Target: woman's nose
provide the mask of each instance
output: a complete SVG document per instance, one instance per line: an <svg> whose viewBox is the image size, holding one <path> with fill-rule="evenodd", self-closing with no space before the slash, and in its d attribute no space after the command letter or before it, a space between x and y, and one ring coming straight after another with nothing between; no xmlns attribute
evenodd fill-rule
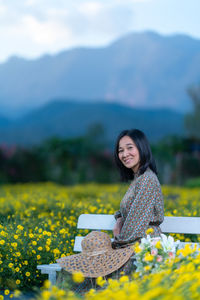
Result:
<svg viewBox="0 0 200 300"><path fill-rule="evenodd" d="M123 152L123 157L126 157L128 153L127 149L126 148Z"/></svg>

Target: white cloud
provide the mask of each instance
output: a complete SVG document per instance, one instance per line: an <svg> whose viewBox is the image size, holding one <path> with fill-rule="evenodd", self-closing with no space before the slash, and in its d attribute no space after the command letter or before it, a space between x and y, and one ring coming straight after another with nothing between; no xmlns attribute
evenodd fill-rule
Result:
<svg viewBox="0 0 200 300"><path fill-rule="evenodd" d="M98 15L103 9L103 4L102 4L99 2L84 2L86 3L82 3L79 7L79 11L85 15L89 17L94 17Z"/></svg>
<svg viewBox="0 0 200 300"><path fill-rule="evenodd" d="M28 0L27 1L26 0L24 4L26 5L24 6L33 6L37 4L37 0Z"/></svg>
<svg viewBox="0 0 200 300"><path fill-rule="evenodd" d="M135 30L155 30L166 33L180 31L189 33L194 32L196 36L200 36L198 11L200 4L199 0L127 0L44 0L0 0L0 39L1 43L0 52L0 61L13 54L29 57L33 57L47 53L53 53L66 48L83 45L84 46L102 46L128 32ZM180 15L180 7L184 8Z"/></svg>
<svg viewBox="0 0 200 300"><path fill-rule="evenodd" d="M131 0L132 3L139 3L152 2L157 0Z"/></svg>
<svg viewBox="0 0 200 300"><path fill-rule="evenodd" d="M0 2L0 16L6 15L5 14L7 10L6 6Z"/></svg>
<svg viewBox="0 0 200 300"><path fill-rule="evenodd" d="M27 15L23 17L22 22L25 29L25 31L29 37L34 42L38 44L42 44L48 46L48 45L52 45L57 42L61 39L69 39L71 35L71 33L69 29L65 27L60 24L53 21L44 21L42 22L30 15Z"/></svg>
<svg viewBox="0 0 200 300"><path fill-rule="evenodd" d="M73 10L71 15L69 25L70 23L74 35L85 38L84 44L88 44L98 45L102 45L115 38L125 32L129 31L133 28L134 18L133 10L129 7L125 6L116 0L117 1L109 1L105 3L101 2L92 2L88 1L81 4L77 3Z"/></svg>

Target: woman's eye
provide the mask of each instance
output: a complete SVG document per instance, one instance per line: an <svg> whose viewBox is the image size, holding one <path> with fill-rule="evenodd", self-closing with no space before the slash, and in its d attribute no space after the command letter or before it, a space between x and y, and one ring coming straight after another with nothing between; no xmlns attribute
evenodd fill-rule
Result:
<svg viewBox="0 0 200 300"><path fill-rule="evenodd" d="M128 150L130 150L134 147L128 147Z"/></svg>

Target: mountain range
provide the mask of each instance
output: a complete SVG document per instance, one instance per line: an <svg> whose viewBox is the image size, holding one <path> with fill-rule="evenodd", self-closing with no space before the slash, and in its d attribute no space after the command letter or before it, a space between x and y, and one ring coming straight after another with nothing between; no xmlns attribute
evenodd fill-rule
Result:
<svg viewBox="0 0 200 300"><path fill-rule="evenodd" d="M73 99L73 101L79 101L95 103L101 100L107 103L112 102L119 103L133 107L154 108L169 108L183 113L190 109L190 100L186 92L187 88L200 81L200 41L185 35L162 36L154 32L141 32L126 35L105 47L97 48L77 48L61 52L55 55L46 55L34 60L29 60L18 57L12 57L7 61L0 64L0 113L4 116L18 117L52 101L52 99Z"/></svg>
<svg viewBox="0 0 200 300"><path fill-rule="evenodd" d="M105 139L110 146L113 146L115 140L120 131L125 129L136 128L143 130L152 143L168 135L184 135L184 114L168 109L145 109L133 108L116 103L92 102L60 101L58 99L41 107L14 121L10 121L0 117L0 144L5 143L9 145L16 144L26 146L31 146L51 137L56 136L63 138L76 137L85 135L91 127L99 124L103 127L105 134Z"/></svg>

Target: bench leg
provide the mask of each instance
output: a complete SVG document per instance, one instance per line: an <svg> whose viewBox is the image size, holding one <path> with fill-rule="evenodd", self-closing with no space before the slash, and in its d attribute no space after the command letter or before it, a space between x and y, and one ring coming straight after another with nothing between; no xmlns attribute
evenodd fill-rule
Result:
<svg viewBox="0 0 200 300"><path fill-rule="evenodd" d="M56 271L50 271L48 274L48 280L50 281L51 285L55 285L56 283Z"/></svg>

